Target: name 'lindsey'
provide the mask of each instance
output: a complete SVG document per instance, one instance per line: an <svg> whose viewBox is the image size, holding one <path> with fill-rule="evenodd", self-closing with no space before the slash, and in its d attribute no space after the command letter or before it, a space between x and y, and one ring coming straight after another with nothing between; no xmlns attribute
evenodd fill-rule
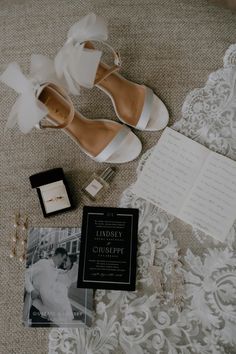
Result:
<svg viewBox="0 0 236 354"><path fill-rule="evenodd" d="M96 232L96 236L99 237L103 236L104 237L122 237L123 233L120 231L113 231L105 230L107 231L101 230L97 230Z"/></svg>

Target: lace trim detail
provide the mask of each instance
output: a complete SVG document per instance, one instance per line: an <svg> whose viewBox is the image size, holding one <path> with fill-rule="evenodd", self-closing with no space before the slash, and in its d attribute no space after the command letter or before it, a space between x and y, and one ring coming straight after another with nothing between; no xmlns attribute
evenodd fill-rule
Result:
<svg viewBox="0 0 236 354"><path fill-rule="evenodd" d="M177 251L177 239L181 241L182 235L174 234L173 223L180 222L157 207L136 196L132 191L132 186L122 195L121 206L139 208L140 214L137 285L138 291L134 292L127 292L96 290L96 299L97 318L93 328L72 330L66 329L55 329L51 331L49 345L49 354L106 354L122 352L128 354L188 354L192 353L207 354L222 354L233 353L236 343L236 266L235 262L236 250L236 222L232 228L225 243L215 241L196 230L192 230L192 236L198 244L201 256L196 255L190 242L187 248L184 258L183 272L185 281L185 300L183 312L179 312L177 308L173 306L162 304L153 284L149 269L153 241L156 245L155 262L162 263L165 281L168 282L172 265L173 256ZM183 117L174 125L175 129L210 148L236 160L236 45L232 45L226 52L224 59L224 67L210 75L206 85L202 88L192 91L187 97L183 106ZM151 153L150 149L141 159L138 169L139 174Z"/></svg>

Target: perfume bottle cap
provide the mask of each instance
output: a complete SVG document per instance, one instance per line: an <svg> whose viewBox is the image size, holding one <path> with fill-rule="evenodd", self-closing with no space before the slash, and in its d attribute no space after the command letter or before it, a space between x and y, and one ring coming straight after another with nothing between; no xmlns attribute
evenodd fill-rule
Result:
<svg viewBox="0 0 236 354"><path fill-rule="evenodd" d="M106 168L101 174L100 177L107 182L112 178L115 173L115 169L110 167Z"/></svg>

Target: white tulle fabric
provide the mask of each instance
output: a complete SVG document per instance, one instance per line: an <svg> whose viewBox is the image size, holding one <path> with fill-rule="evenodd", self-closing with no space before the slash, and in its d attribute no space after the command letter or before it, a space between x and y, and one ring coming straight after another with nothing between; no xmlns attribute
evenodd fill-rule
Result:
<svg viewBox="0 0 236 354"><path fill-rule="evenodd" d="M63 78L66 80L68 87L71 93L77 95L80 93L80 86L89 88L93 87L97 69L99 63L101 58L102 52L98 50L91 50L84 48L84 41L105 41L108 37L108 31L106 23L103 18L92 13L90 13L72 26L68 32L67 36L67 40L56 56L55 59L55 69L57 74L60 79Z"/></svg>
<svg viewBox="0 0 236 354"><path fill-rule="evenodd" d="M20 130L24 133L30 132L32 128L42 120L48 113L46 106L37 99L37 92L39 92L40 86L47 82L51 82L62 85L57 78L55 73L53 61L42 55L32 55L31 60L29 77L26 77L22 72L20 67L16 62L10 63L5 71L0 76L0 81L1 81L16 91L19 95L10 112L6 125L6 129L11 128L18 124Z"/></svg>
<svg viewBox="0 0 236 354"><path fill-rule="evenodd" d="M183 240L182 231L183 223L169 215L150 203L134 195L131 186L123 195L121 206L139 208L140 212L138 262L137 284L138 290L134 292L127 292L96 290L96 321L91 329L55 329L50 332L49 354L121 354L224 354L235 353L236 343L236 221L225 243L221 243L193 229ZM232 45L226 53L223 68L210 75L205 87L195 90L189 94L183 106L183 117L175 124L174 128L209 147L236 160L235 130L236 124L236 45ZM167 304L161 304L149 272L149 267L151 256L151 248L156 242L156 255L155 262L162 264L167 290L174 255L179 247L183 254L183 273L185 281L185 303L182 313L171 304L171 294ZM138 171L142 169L152 150L143 155Z"/></svg>

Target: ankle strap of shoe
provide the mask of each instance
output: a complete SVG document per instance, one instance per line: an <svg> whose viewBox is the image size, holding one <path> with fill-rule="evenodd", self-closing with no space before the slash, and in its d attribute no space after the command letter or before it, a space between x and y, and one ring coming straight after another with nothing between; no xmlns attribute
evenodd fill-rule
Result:
<svg viewBox="0 0 236 354"><path fill-rule="evenodd" d="M68 94L67 94L65 90L58 86L54 84L50 83L50 84L46 85L51 88L62 96L69 104L70 110L65 122L61 124L55 125L49 124L51 125L41 123L40 121L39 125L40 129L45 129L49 128L56 129L63 129L70 125L74 118L75 112L74 106L72 101Z"/></svg>
<svg viewBox="0 0 236 354"><path fill-rule="evenodd" d="M120 70L120 67L116 65L113 66L113 67L106 71L106 72L103 76L96 80L95 79L94 85L98 85L99 84L105 79L111 75L111 74Z"/></svg>
<svg viewBox="0 0 236 354"><path fill-rule="evenodd" d="M109 76L113 73L120 70L121 68L122 63L121 60L120 53L107 43L103 41L97 41L93 40L91 43L91 41L86 41L80 44L85 44L85 48L94 49L92 42L96 42L100 43L107 47L112 53L114 58L114 65L109 69L108 69L102 77L100 77L94 81L94 85L96 85L100 83Z"/></svg>

